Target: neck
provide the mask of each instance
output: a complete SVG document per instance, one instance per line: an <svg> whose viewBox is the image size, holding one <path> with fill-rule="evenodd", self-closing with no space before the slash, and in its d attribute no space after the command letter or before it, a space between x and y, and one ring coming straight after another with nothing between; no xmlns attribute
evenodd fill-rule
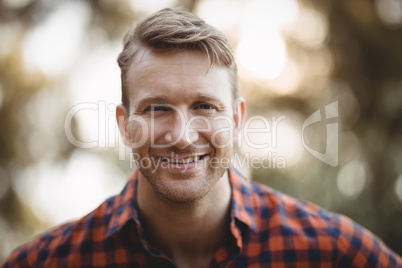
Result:
<svg viewBox="0 0 402 268"><path fill-rule="evenodd" d="M177 203L171 202L156 194L151 185L141 176L139 176L138 193L137 197L140 219L144 228L146 238L152 243L168 254L171 258L177 262L185 257L196 259L204 259L209 256L211 260L214 254L227 240L230 235L230 202L231 194L228 174L226 171L224 176L220 178L209 192L202 199L189 203Z"/></svg>

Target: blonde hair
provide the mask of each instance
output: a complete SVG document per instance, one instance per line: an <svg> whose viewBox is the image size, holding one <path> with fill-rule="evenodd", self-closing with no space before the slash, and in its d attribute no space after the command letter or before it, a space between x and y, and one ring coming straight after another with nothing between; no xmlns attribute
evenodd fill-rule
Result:
<svg viewBox="0 0 402 268"><path fill-rule="evenodd" d="M122 102L125 107L129 108L129 100L126 87L126 78L127 72L137 52L142 48L146 48L158 51L187 50L198 50L203 52L207 57L209 62L210 68L215 65L222 65L227 67L231 76L232 92L232 99L233 103L238 99L239 95L237 69L232 50L227 40L223 34L215 28L211 26L192 13L180 8L172 9L168 8L159 11L147 17L139 22L137 26L129 31L124 38L124 47L117 60L121 71L122 93Z"/></svg>

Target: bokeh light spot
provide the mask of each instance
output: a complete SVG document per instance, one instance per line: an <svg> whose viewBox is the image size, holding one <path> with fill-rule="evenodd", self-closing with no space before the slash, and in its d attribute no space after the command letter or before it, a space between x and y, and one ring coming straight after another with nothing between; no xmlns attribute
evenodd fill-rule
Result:
<svg viewBox="0 0 402 268"><path fill-rule="evenodd" d="M344 197L350 199L354 199L358 197L362 192L367 182L367 168L365 164L359 160L353 160L348 163L342 167L338 174L337 179L337 183L338 189Z"/></svg>
<svg viewBox="0 0 402 268"><path fill-rule="evenodd" d="M264 116L265 120L260 120L261 116L253 117L252 115L246 122L245 126L248 130L242 135L244 140L241 148L243 152L250 153L251 156L259 157L261 158L270 155L278 159L283 159L287 167L293 166L299 162L304 153L304 150L301 141L301 133L299 128L297 126L301 123L296 121L297 116L290 115L291 113L281 114L275 116ZM260 148L265 145L265 148Z"/></svg>
<svg viewBox="0 0 402 268"><path fill-rule="evenodd" d="M287 57L285 45L281 37L275 32L266 33L264 36L249 36L244 38L239 44L237 50L237 55L240 63L249 73L257 78L264 80L269 80L278 76L284 68L286 61L286 57Z"/></svg>
<svg viewBox="0 0 402 268"><path fill-rule="evenodd" d="M292 60L288 59L283 70L282 71L278 76L273 79L269 81L268 85L270 89L276 93L281 94L291 94L295 92L298 88L300 84L301 80L301 75L299 70L297 66Z"/></svg>
<svg viewBox="0 0 402 268"><path fill-rule="evenodd" d="M223 31L228 30L234 26L238 21L238 19L241 14L241 6L238 2L231 0L222 0L218 1L212 0L208 0L204 1L200 1L197 7L197 14L202 18L209 24ZM222 10L225 10L225 16L222 15Z"/></svg>
<svg viewBox="0 0 402 268"><path fill-rule="evenodd" d="M299 14L299 6L297 2L298 1L290 0L272 1L260 0L255 1L249 1L244 10L243 17L241 24L241 29L242 33L248 33L252 32L254 34L258 33L262 33L266 30L269 29L277 31L293 25L297 19Z"/></svg>
<svg viewBox="0 0 402 268"><path fill-rule="evenodd" d="M26 68L31 71L41 71L48 75L58 75L67 70L74 62L75 57L80 51L85 43L84 40L84 30L89 17L89 12L88 8L84 2L67 2L62 5L46 18L43 22L32 29L28 34L23 44L23 57Z"/></svg>
<svg viewBox="0 0 402 268"><path fill-rule="evenodd" d="M395 183L395 192L400 202L402 202L402 173L398 178Z"/></svg>
<svg viewBox="0 0 402 268"><path fill-rule="evenodd" d="M76 151L66 165L60 164L54 164L47 162L41 162L40 164L27 169L18 176L14 182L19 197L27 204L31 206L34 212L40 219L53 225L58 224L76 218L81 217L95 208L108 197L118 193L123 187L125 183L125 176L122 172L106 162L99 156L83 151Z"/></svg>
<svg viewBox="0 0 402 268"><path fill-rule="evenodd" d="M307 46L313 48L317 48L321 46L324 42L326 38L328 31L328 27L327 22L323 15L318 11L308 8L302 8L300 11L300 15L295 27L294 28L292 33L292 37Z"/></svg>
<svg viewBox="0 0 402 268"><path fill-rule="evenodd" d="M400 0L377 0L376 3L375 1L376 5L377 12L381 20L386 24L390 26L401 26L402 24L402 1Z"/></svg>
<svg viewBox="0 0 402 268"><path fill-rule="evenodd" d="M151 13L159 11L159 10L164 8L173 6L176 2L176 0L156 0L152 1L134 0L130 0L129 3L130 3L133 10L137 11L141 11L147 13Z"/></svg>

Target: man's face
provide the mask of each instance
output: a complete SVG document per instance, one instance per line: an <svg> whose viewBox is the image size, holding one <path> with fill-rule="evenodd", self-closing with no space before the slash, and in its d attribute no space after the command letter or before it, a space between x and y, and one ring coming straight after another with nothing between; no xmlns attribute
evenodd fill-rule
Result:
<svg viewBox="0 0 402 268"><path fill-rule="evenodd" d="M117 115L125 115L127 126L122 128L122 123L119 124L123 135L131 145L134 159L140 172L140 178L147 180L157 194L173 202L182 203L192 202L200 199L206 195L227 170L232 152L234 133L238 120L233 113L231 87L228 70L219 66L208 69L207 57L199 51L187 51L164 53L144 50L133 62L127 73L127 85L130 107L126 111L122 106L118 107Z"/></svg>

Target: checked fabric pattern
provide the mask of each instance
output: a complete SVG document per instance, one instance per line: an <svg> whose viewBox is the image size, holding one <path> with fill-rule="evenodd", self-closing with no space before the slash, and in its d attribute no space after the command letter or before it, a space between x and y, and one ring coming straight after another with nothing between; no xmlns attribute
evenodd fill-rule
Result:
<svg viewBox="0 0 402 268"><path fill-rule="evenodd" d="M370 232L346 217L328 212L315 205L294 199L263 185L251 183L240 175L235 169L229 169L229 176L232 189L231 216L231 228L232 237L215 254L210 267L402 267L402 258L388 248L382 241ZM14 250L3 267L148 267L175 267L173 261L162 252L148 243L144 238L136 207L137 172L134 172L123 191L118 195L108 199L91 213L79 220L65 224L35 238L30 242Z"/></svg>

